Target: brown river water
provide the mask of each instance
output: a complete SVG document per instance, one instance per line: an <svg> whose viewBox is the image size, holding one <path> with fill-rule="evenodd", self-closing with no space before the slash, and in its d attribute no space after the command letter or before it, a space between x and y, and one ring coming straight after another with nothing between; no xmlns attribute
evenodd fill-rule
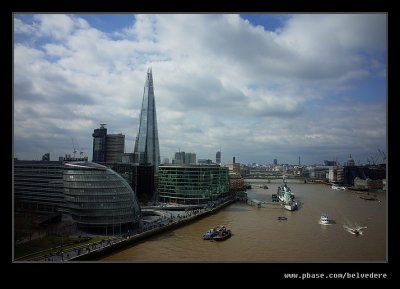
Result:
<svg viewBox="0 0 400 289"><path fill-rule="evenodd" d="M346 262L387 262L387 205L386 192L369 193L379 201L370 201L359 198L362 194L350 191L334 190L323 184L306 184L293 180L288 180L288 185L294 193L299 204L299 209L293 212L285 210L276 204L267 204L260 208L254 207L242 202L236 202L209 216L187 225L152 237L147 240L103 258L102 262L165 262L172 261L195 262ZM247 191L248 197L267 202L271 201L271 195L276 193L281 181L277 180L267 183L263 180L245 180L252 184L252 189ZM232 237L222 242L202 240L202 234L218 225L224 225L232 231ZM344 230L343 225L354 226L356 224L367 227L361 235L354 235ZM336 224L325 226L318 223L321 213L327 213ZM268 189L260 188L264 184L268 184ZM286 220L278 220L279 216L288 218Z"/></svg>

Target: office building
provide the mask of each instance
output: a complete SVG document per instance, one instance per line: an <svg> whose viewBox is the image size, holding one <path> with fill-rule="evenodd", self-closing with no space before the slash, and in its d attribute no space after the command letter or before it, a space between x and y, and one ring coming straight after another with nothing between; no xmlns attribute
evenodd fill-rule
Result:
<svg viewBox="0 0 400 289"><path fill-rule="evenodd" d="M163 202L183 204L204 204L228 195L229 187L228 169L217 165L161 165L158 176L159 178L158 190L160 201Z"/></svg>
<svg viewBox="0 0 400 289"><path fill-rule="evenodd" d="M23 211L42 214L51 214L59 212L63 210L65 206L64 194L62 178L63 170L63 165L62 161L28 161L14 160L14 207L16 211Z"/></svg>
<svg viewBox="0 0 400 289"><path fill-rule="evenodd" d="M93 138L93 152L92 161L95 162L106 162L106 154L107 134L107 128L105 128L105 124L100 124L100 128L94 130L94 133L92 134Z"/></svg>
<svg viewBox="0 0 400 289"><path fill-rule="evenodd" d="M185 156L185 164L191 164L195 165L196 163L196 154L194 153L186 153Z"/></svg>
<svg viewBox="0 0 400 289"><path fill-rule="evenodd" d="M173 163L178 164L185 164L185 152L181 151L183 152L176 152L175 155L175 162Z"/></svg>
<svg viewBox="0 0 400 289"><path fill-rule="evenodd" d="M124 153L125 139L125 135L121 134L107 134L106 139L106 162L109 163L113 163L122 162L122 157Z"/></svg>
<svg viewBox="0 0 400 289"><path fill-rule="evenodd" d="M221 164L221 153L219 150L216 154L216 164Z"/></svg>

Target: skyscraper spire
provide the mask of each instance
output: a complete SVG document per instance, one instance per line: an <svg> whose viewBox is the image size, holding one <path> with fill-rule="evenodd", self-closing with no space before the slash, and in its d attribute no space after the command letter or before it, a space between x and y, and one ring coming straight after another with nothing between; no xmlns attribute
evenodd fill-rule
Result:
<svg viewBox="0 0 400 289"><path fill-rule="evenodd" d="M158 172L158 167L160 164L160 160L159 145L155 102L152 73L152 69L148 67L146 82L144 87L144 91L140 116L139 131L137 135L134 149L135 161L136 163L145 164L150 164L154 165L155 172Z"/></svg>

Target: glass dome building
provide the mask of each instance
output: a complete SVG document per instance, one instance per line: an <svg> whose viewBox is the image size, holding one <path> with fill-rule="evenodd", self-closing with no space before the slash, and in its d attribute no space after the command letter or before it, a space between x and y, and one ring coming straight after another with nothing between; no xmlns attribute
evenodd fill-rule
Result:
<svg viewBox="0 0 400 289"><path fill-rule="evenodd" d="M118 174L111 169L96 163L79 161L77 162L69 162L64 164L63 178L66 206L73 220L77 223L80 228L85 229L99 231L103 232L108 235L125 232L139 223L141 216L141 209L136 195L127 182Z"/></svg>

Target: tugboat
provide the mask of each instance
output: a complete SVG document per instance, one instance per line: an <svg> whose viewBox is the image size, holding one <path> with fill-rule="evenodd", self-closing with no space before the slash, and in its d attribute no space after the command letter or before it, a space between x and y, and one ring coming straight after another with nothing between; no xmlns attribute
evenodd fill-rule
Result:
<svg viewBox="0 0 400 289"><path fill-rule="evenodd" d="M278 197L281 202L281 204L286 210L293 211L297 209L297 202L295 201L295 197L293 193L292 195L291 189L288 187L286 182L285 181L283 182L285 183L278 187L277 194Z"/></svg>
<svg viewBox="0 0 400 289"><path fill-rule="evenodd" d="M224 226L219 226L216 231L216 233L213 237L213 240L218 241L222 241L228 239L230 236L231 238L231 230L227 230Z"/></svg>

